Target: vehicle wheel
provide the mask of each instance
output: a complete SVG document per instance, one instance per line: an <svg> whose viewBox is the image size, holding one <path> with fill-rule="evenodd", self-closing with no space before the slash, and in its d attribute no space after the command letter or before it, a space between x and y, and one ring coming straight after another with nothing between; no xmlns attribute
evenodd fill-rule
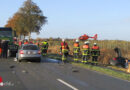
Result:
<svg viewBox="0 0 130 90"><path fill-rule="evenodd" d="M17 59L19 63L20 62L23 60Z"/></svg>
<svg viewBox="0 0 130 90"><path fill-rule="evenodd" d="M113 66L117 65L117 62L113 60L110 60L110 65L114 65Z"/></svg>
<svg viewBox="0 0 130 90"><path fill-rule="evenodd" d="M39 59L37 59L36 62L41 62L41 58Z"/></svg>

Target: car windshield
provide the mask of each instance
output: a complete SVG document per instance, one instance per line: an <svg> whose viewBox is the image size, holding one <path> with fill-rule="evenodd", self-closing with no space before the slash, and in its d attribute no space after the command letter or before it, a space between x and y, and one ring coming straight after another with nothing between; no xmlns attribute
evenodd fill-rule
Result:
<svg viewBox="0 0 130 90"><path fill-rule="evenodd" d="M12 37L12 31L0 31L0 37Z"/></svg>
<svg viewBox="0 0 130 90"><path fill-rule="evenodd" d="M23 46L23 50L38 50L38 47L34 45L25 45L27 46Z"/></svg>

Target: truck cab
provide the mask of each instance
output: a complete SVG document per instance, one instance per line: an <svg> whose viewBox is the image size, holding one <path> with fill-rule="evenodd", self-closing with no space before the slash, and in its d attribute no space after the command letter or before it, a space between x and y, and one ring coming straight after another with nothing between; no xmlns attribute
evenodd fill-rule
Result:
<svg viewBox="0 0 130 90"><path fill-rule="evenodd" d="M5 40L8 41L8 56L16 55L18 49L18 45L14 44L14 39L12 38L14 38L16 34L15 33L12 29L13 28L0 27L0 38L1 40Z"/></svg>

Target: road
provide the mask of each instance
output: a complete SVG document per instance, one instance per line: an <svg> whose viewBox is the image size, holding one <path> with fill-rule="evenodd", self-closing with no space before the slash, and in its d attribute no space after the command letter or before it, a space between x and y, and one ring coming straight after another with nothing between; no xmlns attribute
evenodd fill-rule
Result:
<svg viewBox="0 0 130 90"><path fill-rule="evenodd" d="M122 80L105 75L92 71L85 69L80 68L75 66L70 65L72 64L67 64L63 65L56 60L45 58L44 57L40 63L34 62L20 62L22 63L16 62L11 58L9 59L1 59L0 62L0 76L1 76L3 80L4 86L0 87L0 90L130 90L130 82Z"/></svg>

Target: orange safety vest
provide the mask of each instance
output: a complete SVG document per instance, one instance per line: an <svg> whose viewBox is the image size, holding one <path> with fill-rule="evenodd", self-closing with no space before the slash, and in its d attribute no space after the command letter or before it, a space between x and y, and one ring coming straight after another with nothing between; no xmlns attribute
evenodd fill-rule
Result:
<svg viewBox="0 0 130 90"><path fill-rule="evenodd" d="M79 43L74 43L74 47L79 47Z"/></svg>
<svg viewBox="0 0 130 90"><path fill-rule="evenodd" d="M28 44L28 42L24 42L24 45Z"/></svg>
<svg viewBox="0 0 130 90"><path fill-rule="evenodd" d="M38 45L38 43L35 43L35 45Z"/></svg>
<svg viewBox="0 0 130 90"><path fill-rule="evenodd" d="M83 49L89 49L89 45L83 45Z"/></svg>
<svg viewBox="0 0 130 90"><path fill-rule="evenodd" d="M97 46L93 46L92 49L98 50L100 48Z"/></svg>

